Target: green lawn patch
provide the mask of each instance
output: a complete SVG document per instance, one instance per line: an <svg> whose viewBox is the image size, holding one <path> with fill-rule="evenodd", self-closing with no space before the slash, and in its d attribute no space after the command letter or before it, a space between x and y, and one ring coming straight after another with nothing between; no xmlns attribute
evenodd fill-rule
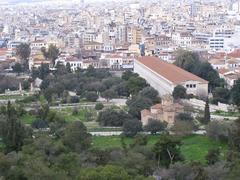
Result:
<svg viewBox="0 0 240 180"><path fill-rule="evenodd" d="M182 140L183 146L182 144L181 151L184 157L187 162L196 161L198 161L202 163L205 163L205 157L207 154L209 149L216 148L220 148L221 152L221 157L223 158L225 154L227 149L227 145L212 140L205 136L197 135L190 135L192 136L183 137ZM102 149L106 149L116 147L121 147L121 138L118 136L115 136L111 137L93 137L93 147L99 148ZM151 147L157 142L160 136L158 135L154 136L150 135L149 137L148 135L148 146ZM126 138L125 141L128 144L132 143L133 138Z"/></svg>
<svg viewBox="0 0 240 180"><path fill-rule="evenodd" d="M103 127L99 126L98 122L94 122L96 123L96 126L95 127L91 127L91 125L89 128L88 124L86 124L84 123L87 128L88 126L88 131L93 132L109 132L122 131L123 130L122 127L116 127L118 128L112 127Z"/></svg>
<svg viewBox="0 0 240 180"><path fill-rule="evenodd" d="M78 108L78 112L77 114L73 114L73 108L72 108L66 107L68 108L63 108L56 111L60 113L64 116L64 117L67 122L77 121L88 122L86 121L91 121L96 118L96 112L95 110L91 110L87 108Z"/></svg>
<svg viewBox="0 0 240 180"><path fill-rule="evenodd" d="M5 100L18 99L22 99L28 96L24 95L23 96L21 95L1 95L0 98L0 100Z"/></svg>
<svg viewBox="0 0 240 180"><path fill-rule="evenodd" d="M3 152L4 148L4 145L1 141L0 139L0 152Z"/></svg>
<svg viewBox="0 0 240 180"><path fill-rule="evenodd" d="M21 121L25 124L32 124L33 121L36 120L36 117L31 115L27 113L28 114L26 114L21 117L20 116Z"/></svg>
<svg viewBox="0 0 240 180"><path fill-rule="evenodd" d="M227 148L227 144L220 143L210 139L208 137L204 136L192 135L193 136L184 137L182 140L183 144L181 148L182 153L187 161L198 161L204 163L205 163L205 157L207 154L209 149L218 148L219 148L221 153L221 157L222 159L225 155Z"/></svg>
<svg viewBox="0 0 240 180"><path fill-rule="evenodd" d="M216 111L212 113L214 114L212 115L217 115L225 117L240 117L240 112L228 112L220 111Z"/></svg>

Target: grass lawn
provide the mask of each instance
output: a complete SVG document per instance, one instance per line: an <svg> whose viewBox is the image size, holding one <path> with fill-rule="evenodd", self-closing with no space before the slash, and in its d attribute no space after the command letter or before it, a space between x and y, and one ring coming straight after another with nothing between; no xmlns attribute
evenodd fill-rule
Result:
<svg viewBox="0 0 240 180"><path fill-rule="evenodd" d="M218 148L220 149L221 154L221 158L224 158L225 155L227 150L227 144L223 144L210 139L208 137L204 136L200 136L194 135L195 136L190 136L183 138L182 143L183 141L183 144L181 148L182 153L187 161L198 161L204 163L205 163L205 157L207 154L209 149Z"/></svg>
<svg viewBox="0 0 240 180"><path fill-rule="evenodd" d="M240 117L240 112L228 112L220 111L216 111L212 114L215 115L217 115L225 117Z"/></svg>
<svg viewBox="0 0 240 180"><path fill-rule="evenodd" d="M2 152L4 148L4 144L1 142L1 138L0 141L0 152Z"/></svg>
<svg viewBox="0 0 240 180"><path fill-rule="evenodd" d="M22 99L28 96L24 95L23 96L21 95L1 95L0 98L0 100L4 100L17 99Z"/></svg>
<svg viewBox="0 0 240 180"><path fill-rule="evenodd" d="M222 144L209 139L209 138L205 136L195 135L190 135L192 136L183 137L182 140L183 146L182 144L181 150L184 157L187 162L194 161L198 161L204 163L205 163L205 157L209 149L216 148L220 148L221 150L221 157L223 157L226 152L227 146L226 144ZM93 137L93 146L97 148L104 149L115 147L121 147L121 141L120 137L116 136L112 136L114 137ZM160 136L148 136L148 146L151 147L158 141L159 137ZM125 142L129 145L132 141L132 138L126 138Z"/></svg>
<svg viewBox="0 0 240 180"><path fill-rule="evenodd" d="M36 120L36 117L33 116L27 113L28 114L26 114L20 118L23 123L26 124L32 124L33 121Z"/></svg>
<svg viewBox="0 0 240 180"><path fill-rule="evenodd" d="M73 114L73 108L66 107L68 108L64 108L56 111L62 114L67 122L76 121L81 121L83 122L90 121L89 116L92 119L96 118L96 111L94 110L90 110L86 108L78 108L78 112L77 114Z"/></svg>

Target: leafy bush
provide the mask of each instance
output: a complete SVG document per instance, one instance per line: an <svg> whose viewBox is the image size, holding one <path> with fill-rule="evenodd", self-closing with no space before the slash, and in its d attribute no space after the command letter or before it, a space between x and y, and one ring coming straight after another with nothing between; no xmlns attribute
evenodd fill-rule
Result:
<svg viewBox="0 0 240 180"><path fill-rule="evenodd" d="M206 128L207 134L208 137L213 139L217 141L226 141L228 140L229 130L231 126L231 123L222 121L211 121L207 126Z"/></svg>
<svg viewBox="0 0 240 180"><path fill-rule="evenodd" d="M84 96L85 96L86 100L92 102L96 102L98 98L98 94L95 92L86 92Z"/></svg>
<svg viewBox="0 0 240 180"><path fill-rule="evenodd" d="M160 120L150 119L149 118L148 123L145 127L144 125L144 130L148 132L151 132L151 134L156 134L157 132L164 131L167 125L167 123L165 122L161 122Z"/></svg>
<svg viewBox="0 0 240 180"><path fill-rule="evenodd" d="M106 126L114 126L119 127L123 125L126 120L132 119L132 117L130 115L123 111L119 111L112 109L107 109L103 111L99 113L99 115L97 121L101 124L99 125Z"/></svg>
<svg viewBox="0 0 240 180"><path fill-rule="evenodd" d="M79 103L79 101L80 101L78 96L73 96L73 98L72 96L70 100L71 102L72 103Z"/></svg>
<svg viewBox="0 0 240 180"><path fill-rule="evenodd" d="M101 103L97 103L95 106L95 109L98 110L102 110L104 107L105 106Z"/></svg>
<svg viewBox="0 0 240 180"><path fill-rule="evenodd" d="M136 135L136 134L142 130L142 124L140 120L136 119L129 119L125 121L123 125L123 134L128 137L132 137Z"/></svg>

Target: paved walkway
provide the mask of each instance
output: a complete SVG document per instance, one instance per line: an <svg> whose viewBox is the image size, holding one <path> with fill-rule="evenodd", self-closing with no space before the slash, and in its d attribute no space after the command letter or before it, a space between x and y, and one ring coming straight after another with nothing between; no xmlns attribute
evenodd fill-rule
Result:
<svg viewBox="0 0 240 180"><path fill-rule="evenodd" d="M111 132L89 132L91 135L96 136L118 136L122 134L122 131L113 131Z"/></svg>

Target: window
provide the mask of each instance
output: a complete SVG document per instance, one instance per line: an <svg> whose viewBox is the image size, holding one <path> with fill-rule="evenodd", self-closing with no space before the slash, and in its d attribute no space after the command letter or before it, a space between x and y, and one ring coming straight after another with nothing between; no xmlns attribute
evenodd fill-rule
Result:
<svg viewBox="0 0 240 180"><path fill-rule="evenodd" d="M192 88L192 84L190 84L190 88Z"/></svg>
<svg viewBox="0 0 240 180"><path fill-rule="evenodd" d="M196 88L196 84L193 84L193 88Z"/></svg>
<svg viewBox="0 0 240 180"><path fill-rule="evenodd" d="M189 84L187 84L186 87L189 88Z"/></svg>

